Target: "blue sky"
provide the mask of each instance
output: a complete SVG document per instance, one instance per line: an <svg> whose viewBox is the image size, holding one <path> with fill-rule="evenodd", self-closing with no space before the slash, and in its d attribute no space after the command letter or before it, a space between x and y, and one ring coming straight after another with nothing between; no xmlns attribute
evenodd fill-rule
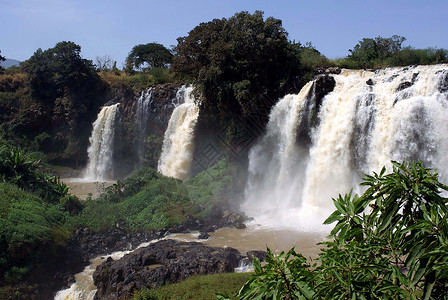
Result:
<svg viewBox="0 0 448 300"><path fill-rule="evenodd" d="M206 22L216 18L229 17L238 12L244 10L251 12L261 10L265 12L265 17L272 16L282 20L290 39L304 43L310 41L326 56L332 58L346 56L349 49L364 37L389 37L395 34L407 37L406 44L418 48L435 47L448 49L448 27L446 23L448 8L448 1L444 0L388 0L366 1L322 0L306 1L292 0L248 1L226 0L191 0L187 1L167 0L128 0L124 1L112 0L1 0L0 17L0 48L2 56L25 61L40 47L44 50L53 47L58 41L72 41L82 46L82 57L93 60L98 56L110 55L121 66L132 47L140 43L159 42L168 47L177 43L176 38L187 35L189 31L201 22Z"/></svg>

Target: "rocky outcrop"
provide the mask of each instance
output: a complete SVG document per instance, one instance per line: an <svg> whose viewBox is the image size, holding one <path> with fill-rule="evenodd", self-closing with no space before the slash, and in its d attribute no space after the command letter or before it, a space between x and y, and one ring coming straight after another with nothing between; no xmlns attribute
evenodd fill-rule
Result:
<svg viewBox="0 0 448 300"><path fill-rule="evenodd" d="M118 299L131 296L134 291L144 287L155 288L163 285L168 282L178 282L192 275L221 273L232 272L238 266L242 256L238 250L231 248L219 248L206 246L200 243L192 242L179 242L172 240L163 240L140 249L133 252L116 261L110 258L105 262L98 266L93 276L95 285L97 286L97 298L102 299Z"/></svg>
<svg viewBox="0 0 448 300"><path fill-rule="evenodd" d="M304 108L304 116L300 121L298 125L298 130L297 139L300 144L307 147L311 144L311 129L317 127L319 124L319 119L318 117L322 103L323 99L328 93L332 92L336 84L334 77L326 73L325 75L318 75L314 80L311 93L305 101Z"/></svg>
<svg viewBox="0 0 448 300"><path fill-rule="evenodd" d="M172 112L176 104L176 94L179 87L180 86L168 83L155 86L151 88L151 100L148 108L144 133L138 128L137 119L137 106L138 100L147 90L145 89L115 100L121 103L120 108L119 127L116 136L114 154L114 169L117 170L119 176L124 176L128 174L133 170L141 163L139 154L139 150L148 136L152 137L151 143L150 147L154 157L147 162L150 167L157 168L158 154L160 154L164 135Z"/></svg>
<svg viewBox="0 0 448 300"><path fill-rule="evenodd" d="M445 71L444 70L443 75L439 83L438 90L439 88L439 92L443 93L448 92L448 71Z"/></svg>

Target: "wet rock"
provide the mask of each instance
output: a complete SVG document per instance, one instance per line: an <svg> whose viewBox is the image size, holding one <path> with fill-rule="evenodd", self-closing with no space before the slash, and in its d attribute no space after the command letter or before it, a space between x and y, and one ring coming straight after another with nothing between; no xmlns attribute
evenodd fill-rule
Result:
<svg viewBox="0 0 448 300"><path fill-rule="evenodd" d="M139 287L147 286L145 287L155 288L163 285L167 282L178 282L192 275L221 273L232 272L238 265L242 257L238 250L231 248L219 248L206 246L200 243L192 242L179 242L172 240L163 240L140 249L133 252L116 261L110 259L98 266L93 276L94 282L98 289L97 293L98 299L118 299L128 297Z"/></svg>
<svg viewBox="0 0 448 300"><path fill-rule="evenodd" d="M200 232L199 237L198 235L198 239L204 239L204 240L209 238L211 236L206 232Z"/></svg>
<svg viewBox="0 0 448 300"><path fill-rule="evenodd" d="M340 74L341 72L341 68L339 67L330 67L326 69L325 72L327 74Z"/></svg>
<svg viewBox="0 0 448 300"><path fill-rule="evenodd" d="M398 92L408 88L412 86L413 84L413 82L406 81L401 83L400 83L396 90L396 92Z"/></svg>
<svg viewBox="0 0 448 300"><path fill-rule="evenodd" d="M440 93L443 93L448 92L448 71L445 71L441 78L441 80L439 82L438 89Z"/></svg>
<svg viewBox="0 0 448 300"><path fill-rule="evenodd" d="M259 262L263 262L265 261L267 256L267 252L266 251L256 250L251 250L247 252L246 255L249 260L252 261L254 257L256 257L261 261Z"/></svg>
<svg viewBox="0 0 448 300"><path fill-rule="evenodd" d="M330 67L325 69L323 68L318 68L314 70L314 74L318 75L323 74L340 74L341 72L341 68L339 67Z"/></svg>
<svg viewBox="0 0 448 300"><path fill-rule="evenodd" d="M333 76L325 75L319 75L314 79L313 86L310 93L305 101L304 106L304 113L305 117L301 118L298 125L297 134L297 139L298 143L302 146L307 147L311 144L311 129L317 127L319 124L319 119L318 117L323 100L326 95L333 91L336 84L336 82Z"/></svg>

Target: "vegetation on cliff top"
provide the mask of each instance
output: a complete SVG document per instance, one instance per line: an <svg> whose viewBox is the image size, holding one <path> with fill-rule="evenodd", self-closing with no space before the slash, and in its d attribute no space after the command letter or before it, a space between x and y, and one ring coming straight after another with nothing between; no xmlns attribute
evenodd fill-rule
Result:
<svg viewBox="0 0 448 300"><path fill-rule="evenodd" d="M256 112L264 98L277 99L286 92L288 88L300 73L299 47L288 40L286 31L282 26L282 21L272 17L264 18L262 12L257 11L253 14L241 11L230 18L217 19L197 25L187 36L178 38L178 44L174 49L175 54L173 58L172 68L178 74L194 79L201 110L204 117L214 120L213 126L219 126L231 119L239 116L245 118L248 114Z"/></svg>

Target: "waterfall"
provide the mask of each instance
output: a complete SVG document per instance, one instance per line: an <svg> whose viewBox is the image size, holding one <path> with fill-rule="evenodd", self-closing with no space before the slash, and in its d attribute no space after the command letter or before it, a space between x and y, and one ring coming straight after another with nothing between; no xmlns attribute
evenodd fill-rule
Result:
<svg viewBox="0 0 448 300"><path fill-rule="evenodd" d="M174 109L170 118L167 129L165 133L162 149L162 153L158 165L158 170L161 174L183 180L187 179L193 157L194 143L194 132L199 114L199 109L195 102L192 94L193 88L184 86L178 92L176 98L179 103L183 102Z"/></svg>
<svg viewBox="0 0 448 300"><path fill-rule="evenodd" d="M298 139L297 126L310 112L305 109L313 98L311 83L307 84L298 95L289 95L279 101L271 111L265 134L251 150L249 156L249 176L242 208L248 215L255 217L255 221L272 227L294 227L300 229L320 228L322 222L334 208L332 199L355 188L355 192L363 192L357 188L364 173L378 172L383 166L390 167L390 161L422 160L426 167L437 168L442 182L448 182L448 65L402 67L373 71L344 70L338 75L333 75L336 83L334 90L322 99L316 127L308 128L312 143L307 147Z"/></svg>
<svg viewBox="0 0 448 300"><path fill-rule="evenodd" d="M136 113L137 119L137 125L139 132L140 136L138 146L138 154L141 163L144 157L144 150L146 134L146 128L148 117L148 110L150 106L152 98L152 90L153 89L149 88L143 91L142 91L140 96L137 101L137 109Z"/></svg>
<svg viewBox="0 0 448 300"><path fill-rule="evenodd" d="M96 180L94 181L110 179L113 175L113 167L112 162L115 131L115 126L119 103L109 106L103 107L99 113L96 120L93 124L93 128L91 136L89 139L90 145L88 148L88 161L85 178L89 180Z"/></svg>

